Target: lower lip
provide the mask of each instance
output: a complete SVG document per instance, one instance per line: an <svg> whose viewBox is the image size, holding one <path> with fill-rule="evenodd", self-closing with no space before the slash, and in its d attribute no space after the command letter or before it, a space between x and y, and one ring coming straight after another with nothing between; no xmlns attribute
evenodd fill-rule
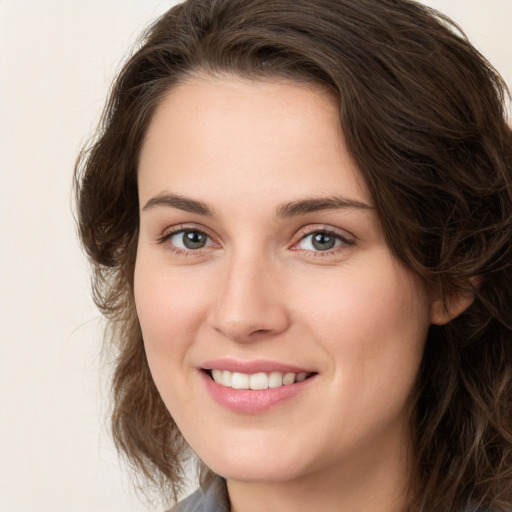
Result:
<svg viewBox="0 0 512 512"><path fill-rule="evenodd" d="M263 390L239 390L217 384L206 372L201 371L201 376L209 393L216 402L222 406L232 411L242 413L259 413L264 412L283 402L296 396L308 387L313 380L315 380L315 375L301 382L275 388L270 388Z"/></svg>

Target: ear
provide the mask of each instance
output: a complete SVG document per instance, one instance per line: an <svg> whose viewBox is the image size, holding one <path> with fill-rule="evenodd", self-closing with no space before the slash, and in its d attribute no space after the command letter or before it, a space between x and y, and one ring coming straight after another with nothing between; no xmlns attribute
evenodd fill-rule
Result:
<svg viewBox="0 0 512 512"><path fill-rule="evenodd" d="M444 325L458 316L462 313L473 303L475 296L474 289L478 287L481 281L480 276L474 276L469 279L471 285L471 289L461 291L445 297L441 297L434 300L431 307L431 323L437 325Z"/></svg>

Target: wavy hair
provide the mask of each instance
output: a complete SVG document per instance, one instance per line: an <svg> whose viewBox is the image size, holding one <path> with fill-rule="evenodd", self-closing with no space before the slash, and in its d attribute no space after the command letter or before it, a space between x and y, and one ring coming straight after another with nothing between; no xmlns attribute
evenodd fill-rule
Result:
<svg viewBox="0 0 512 512"><path fill-rule="evenodd" d="M415 411L411 421L415 466L411 479L413 497L409 512L448 512L491 508L497 512L512 510L512 132L505 119L506 85L453 22L436 11L408 0L190 0L171 8L146 31L137 50L121 70L113 86L96 138L80 153L75 170L79 234L93 267L93 291L96 304L109 320L109 341L116 347L112 423L114 441L134 467L167 494L175 497L182 479L186 445L158 393L148 367L133 298L133 275L138 233L137 167L140 149L152 115L167 91L197 72L218 75L228 73L256 80L289 80L323 85L336 96L344 139L370 191L392 253L449 304L452 295L471 290L476 299L464 313L444 326L431 326L416 389Z"/></svg>

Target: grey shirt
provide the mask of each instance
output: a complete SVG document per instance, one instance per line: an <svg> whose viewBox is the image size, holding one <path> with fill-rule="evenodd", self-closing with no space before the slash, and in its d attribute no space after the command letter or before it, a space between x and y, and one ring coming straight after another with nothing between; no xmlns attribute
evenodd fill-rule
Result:
<svg viewBox="0 0 512 512"><path fill-rule="evenodd" d="M219 477L214 477L203 486L197 490L191 495L172 508L169 512L229 512L230 508L225 481Z"/></svg>
<svg viewBox="0 0 512 512"><path fill-rule="evenodd" d="M208 483L197 490L191 495L179 503L168 512L230 512L230 508L226 485L224 479L217 476L211 479ZM488 511L471 509L467 512L490 512Z"/></svg>

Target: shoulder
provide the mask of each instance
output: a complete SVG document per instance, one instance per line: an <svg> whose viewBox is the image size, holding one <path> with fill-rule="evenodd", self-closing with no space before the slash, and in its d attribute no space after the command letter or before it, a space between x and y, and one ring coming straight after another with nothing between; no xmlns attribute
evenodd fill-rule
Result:
<svg viewBox="0 0 512 512"><path fill-rule="evenodd" d="M215 476L189 496L177 504L169 512L229 512L229 502L225 483L222 478Z"/></svg>

